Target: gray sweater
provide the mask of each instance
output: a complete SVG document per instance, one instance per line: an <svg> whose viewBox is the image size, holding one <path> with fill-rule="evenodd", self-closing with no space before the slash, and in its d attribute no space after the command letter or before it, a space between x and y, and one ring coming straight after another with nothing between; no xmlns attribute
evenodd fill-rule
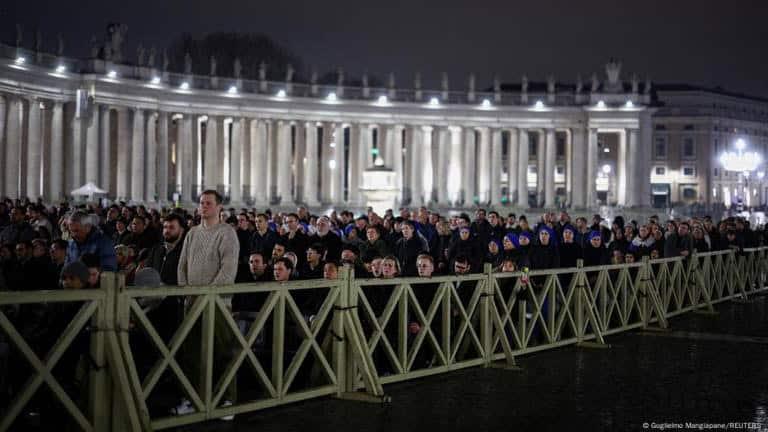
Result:
<svg viewBox="0 0 768 432"><path fill-rule="evenodd" d="M199 225L192 228L187 235L180 255L178 270L178 286L229 285L234 284L237 268L239 249L239 242L235 230L229 225L225 223L221 223L208 227Z"/></svg>

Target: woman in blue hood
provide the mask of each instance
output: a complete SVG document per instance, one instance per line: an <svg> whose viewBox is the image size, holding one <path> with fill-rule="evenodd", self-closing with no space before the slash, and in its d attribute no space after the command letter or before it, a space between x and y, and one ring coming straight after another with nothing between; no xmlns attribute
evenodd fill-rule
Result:
<svg viewBox="0 0 768 432"><path fill-rule="evenodd" d="M530 255L531 269L552 269L559 268L560 264L560 255L556 244L557 238L553 229L547 226L542 226L538 232L538 242L531 248Z"/></svg>

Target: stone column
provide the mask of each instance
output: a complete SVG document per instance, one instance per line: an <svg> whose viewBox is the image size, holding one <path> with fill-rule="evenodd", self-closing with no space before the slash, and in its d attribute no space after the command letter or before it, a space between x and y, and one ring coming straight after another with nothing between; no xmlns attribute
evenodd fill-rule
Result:
<svg viewBox="0 0 768 432"><path fill-rule="evenodd" d="M449 162L451 147L449 130L444 127L440 127L437 132L438 140L438 145L437 166L435 170L436 176L436 182L432 189L436 191L437 201L439 206L445 206L449 205L448 190Z"/></svg>
<svg viewBox="0 0 768 432"><path fill-rule="evenodd" d="M519 146L518 133L517 129L509 129L508 156L507 181L508 189L507 187L508 195L508 204L513 205L517 202L516 198L518 189L518 172Z"/></svg>
<svg viewBox="0 0 768 432"><path fill-rule="evenodd" d="M344 137L344 125L341 123L336 123L336 126L334 130L334 139L335 145L333 155L336 167L332 174L334 178L333 199L334 204L345 202L344 193L345 188L344 181L346 169L346 164L344 152L344 146L345 142Z"/></svg>
<svg viewBox="0 0 768 432"><path fill-rule="evenodd" d="M182 201L187 202L193 202L195 195L197 191L193 187L197 178L195 170L197 154L194 152L195 146L192 139L196 136L195 129L197 129L197 117L193 114L189 113L184 115L181 121L181 127L177 154L179 158L179 162L182 168L181 182L181 189Z"/></svg>
<svg viewBox="0 0 768 432"><path fill-rule="evenodd" d="M565 143L564 147L565 155L565 181L566 201L568 206L572 208L573 202L573 198L572 194L573 188L573 170L572 163L573 159L572 150L573 148L572 143L573 139L571 130L565 130Z"/></svg>
<svg viewBox="0 0 768 432"><path fill-rule="evenodd" d="M197 201L193 199L203 190L203 172L204 164L203 143L204 139L202 130L204 121L202 116L190 113L190 122L188 131L185 131L185 136L189 146L186 150L189 160L185 162L188 168L190 185L190 201Z"/></svg>
<svg viewBox="0 0 768 432"><path fill-rule="evenodd" d="M464 158L462 154L462 142L461 127L451 125L448 129L450 136L450 152L447 171L447 189L449 193L448 199L451 205L458 205L461 199L462 171L462 162Z"/></svg>
<svg viewBox="0 0 768 432"><path fill-rule="evenodd" d="M85 157L85 182L89 182L95 184L99 184L99 162L100 158L99 151L99 135L100 130L99 121L99 113L101 106L94 104L93 108L89 117L82 118L83 125L86 129L85 132L86 136Z"/></svg>
<svg viewBox="0 0 768 432"><path fill-rule="evenodd" d="M26 196L33 200L37 199L41 194L40 186L42 157L42 140L41 131L42 125L40 103L38 99L33 97L29 99L28 120L27 145L26 188Z"/></svg>
<svg viewBox="0 0 768 432"><path fill-rule="evenodd" d="M156 129L157 131L157 113L151 111L147 117L146 142L146 175L145 200L149 202L155 202L157 193L157 152L158 150Z"/></svg>
<svg viewBox="0 0 768 432"><path fill-rule="evenodd" d="M381 155L384 161L386 167L392 168L394 164L394 144L395 136L394 125L381 125L379 128L379 142L383 144L378 147L383 149Z"/></svg>
<svg viewBox="0 0 768 432"><path fill-rule="evenodd" d="M588 134L587 152L586 181L586 204L587 208L595 207L597 198L596 179L598 171L598 130L595 128L590 128Z"/></svg>
<svg viewBox="0 0 768 432"><path fill-rule="evenodd" d="M587 180L584 174L586 171L587 148L585 144L586 130L582 128L576 128L572 130L572 148L571 153L572 159L571 168L573 173L571 183L572 207L578 209L586 207L586 196Z"/></svg>
<svg viewBox="0 0 768 432"><path fill-rule="evenodd" d="M58 200L63 197L63 190L62 186L64 181L63 132L63 106L62 102L55 101L53 105L51 125L51 142L49 192L50 190L50 197L52 201Z"/></svg>
<svg viewBox="0 0 768 432"><path fill-rule="evenodd" d="M266 133L267 141L267 162L266 166L267 170L267 199L270 203L274 201L278 195L277 192L277 180L276 175L278 168L278 133L277 120L269 120L267 123Z"/></svg>
<svg viewBox="0 0 768 432"><path fill-rule="evenodd" d="M321 179L320 192L321 196L320 198L323 203L330 203L332 200L333 182L332 171L330 168L330 164L333 159L333 148L331 145L333 138L334 124L326 122L322 124L322 142L320 147L321 151L320 175Z"/></svg>
<svg viewBox="0 0 768 432"><path fill-rule="evenodd" d="M545 201L546 164L546 149L545 134L540 130L539 130L536 137L537 141L537 195L536 201L537 207L543 206Z"/></svg>
<svg viewBox="0 0 768 432"><path fill-rule="evenodd" d="M424 202L423 195L424 195L423 178L424 174L423 169L423 162L424 130L419 126L412 126L412 141L410 150L411 168L411 206L422 206Z"/></svg>
<svg viewBox="0 0 768 432"><path fill-rule="evenodd" d="M250 127L251 139L251 178L252 196L256 204L260 205L267 204L267 151L267 126L264 120L253 120Z"/></svg>
<svg viewBox="0 0 768 432"><path fill-rule="evenodd" d="M19 175L21 167L21 139L22 135L21 130L21 111L23 107L23 102L18 98L14 96L8 96L8 124L5 137L5 195L11 198L19 198L20 194L19 186L20 180Z"/></svg>
<svg viewBox="0 0 768 432"><path fill-rule="evenodd" d="M361 145L364 151L363 159L364 161L362 168L364 170L371 167L373 165L372 161L373 159L372 155L373 147L373 138L372 133L376 126L366 124L361 126Z"/></svg>
<svg viewBox="0 0 768 432"><path fill-rule="evenodd" d="M556 148L556 135L554 129L546 129L546 137L545 172L543 177L545 186L545 208L555 208L555 170Z"/></svg>
<svg viewBox="0 0 768 432"><path fill-rule="evenodd" d="M362 157L363 149L361 149L361 126L358 122L350 126L349 135L350 140L349 149L349 203L353 206L360 206L362 199L361 194L359 189L362 182L362 168L363 162Z"/></svg>
<svg viewBox="0 0 768 432"><path fill-rule="evenodd" d="M639 172L637 178L639 185L639 193L638 202L640 206L651 206L651 185L650 180L651 158L652 151L648 150L645 151L639 151L640 157L637 159ZM652 112L645 110L640 115L640 122L639 139L638 144L640 149L652 149L653 141L653 133ZM719 190L716 201L723 201L722 190Z"/></svg>
<svg viewBox="0 0 768 432"><path fill-rule="evenodd" d="M517 182L518 190L517 203L518 207L525 208L529 208L528 197L528 185L527 176L529 160L529 147L530 147L528 131L520 127L518 130L519 153L518 158L518 165Z"/></svg>
<svg viewBox="0 0 768 432"><path fill-rule="evenodd" d="M135 108L133 114L132 150L131 167L131 199L136 202L144 201L145 171L145 118L144 111L139 108Z"/></svg>
<svg viewBox="0 0 768 432"><path fill-rule="evenodd" d="M129 196L130 190L129 179L130 175L131 149L131 129L128 109L120 106L117 110L118 133L117 158L116 195L118 199L127 200Z"/></svg>
<svg viewBox="0 0 768 432"><path fill-rule="evenodd" d="M0 165L4 170L6 167L6 147L4 138L5 136L5 127L7 107L5 97L0 93ZM5 180L4 176L0 175L0 180L2 180L3 184L0 184L0 194L4 194L4 188Z"/></svg>
<svg viewBox="0 0 768 432"><path fill-rule="evenodd" d="M316 122L308 121L303 124L306 132L306 159L304 181L304 202L309 207L316 207L320 205L318 198L318 145L317 141L318 133Z"/></svg>
<svg viewBox="0 0 768 432"><path fill-rule="evenodd" d="M71 122L71 146L72 150L71 171L71 178L72 182L70 185L71 188L78 188L83 185L83 155L84 151L83 134L83 118L77 118L74 112ZM64 192L69 196L70 189Z"/></svg>
<svg viewBox="0 0 768 432"><path fill-rule="evenodd" d="M212 189L216 190L220 177L218 172L219 162L218 122L215 117L209 115L206 125L206 129L204 163L203 184L205 189Z"/></svg>
<svg viewBox="0 0 768 432"><path fill-rule="evenodd" d="M278 133L277 150L278 165L277 172L277 194L280 199L280 206L293 205L293 200L291 194L291 182L292 178L291 163L291 127L288 121L281 120L277 122L277 135Z"/></svg>
<svg viewBox="0 0 768 432"><path fill-rule="evenodd" d="M492 207L500 207L502 203L501 200L501 183L502 161L502 132L500 129L496 129L492 132L491 141L490 190L490 202Z"/></svg>
<svg viewBox="0 0 768 432"><path fill-rule="evenodd" d="M169 165L169 116L167 112L162 111L158 113L157 129L158 127L157 148L157 194L161 202L166 202L169 198L169 175L168 171Z"/></svg>
<svg viewBox="0 0 768 432"><path fill-rule="evenodd" d="M112 173L112 154L111 143L110 106L101 105L99 111L94 115L99 115L100 155L100 174L99 187L108 192L112 197L114 192L111 181Z"/></svg>
<svg viewBox="0 0 768 432"><path fill-rule="evenodd" d="M617 163L616 172L617 170L617 204L623 206L627 204L627 181L628 177L627 168L627 135L624 131L618 132L619 138L619 143Z"/></svg>
<svg viewBox="0 0 768 432"><path fill-rule="evenodd" d="M291 127L294 131L294 138L295 142L294 146L293 165L293 192L294 202L304 202L304 176L305 174L304 163L306 152L306 130L302 122L293 122Z"/></svg>
<svg viewBox="0 0 768 432"><path fill-rule="evenodd" d="M393 164L392 168L395 173L395 183L399 191L396 201L397 205L403 201L404 172L403 159L403 134L404 126L400 125L395 125L394 129L395 135L392 151L393 153Z"/></svg>
<svg viewBox="0 0 768 432"><path fill-rule="evenodd" d="M231 203L241 204L242 200L242 170L241 168L245 128L245 119L241 118L237 118L233 121L232 128L231 153L229 158L230 166L230 199Z"/></svg>
<svg viewBox="0 0 768 432"><path fill-rule="evenodd" d="M490 202L491 184L491 153L490 130L486 127L478 128L479 136L479 152L477 169L478 187L478 193L480 205L486 205Z"/></svg>
<svg viewBox="0 0 768 432"><path fill-rule="evenodd" d="M464 187L463 192L463 204L465 207L469 207L473 206L475 202L474 199L476 192L475 184L476 180L476 172L475 168L476 160L476 136L474 128L469 127L464 129L464 163L462 181Z"/></svg>
<svg viewBox="0 0 768 432"><path fill-rule="evenodd" d="M241 126L242 130L243 143L242 144L242 158L240 162L241 170L241 177L243 185L240 189L242 194L242 200L245 202L252 199L251 188L251 120L243 117Z"/></svg>
<svg viewBox="0 0 768 432"><path fill-rule="evenodd" d="M636 207L640 205L641 185L642 181L640 172L641 162L641 158L639 149L638 128L626 129L627 141L627 158L626 156L627 186L626 205L632 207Z"/></svg>

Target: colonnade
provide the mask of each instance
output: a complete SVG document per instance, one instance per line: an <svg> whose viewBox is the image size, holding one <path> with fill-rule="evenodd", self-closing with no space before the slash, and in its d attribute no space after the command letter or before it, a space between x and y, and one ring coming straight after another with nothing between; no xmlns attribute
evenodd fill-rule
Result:
<svg viewBox="0 0 768 432"><path fill-rule="evenodd" d="M395 172L400 203L412 205L459 206L481 205L530 207L529 196L535 193L534 205L550 208L567 203L570 207L583 208L593 205L598 198L594 180L599 174L598 133L617 133L620 141L616 173L617 203L630 206L645 205L641 179L648 168L642 161L637 128L603 130L587 127L491 127L483 125L356 122L284 118L279 116L260 116L168 111L102 103L98 101L79 107L73 102L0 93L0 157L4 172L1 194L12 197L26 196L54 202L88 181L109 192L110 197L137 202L167 201L175 196L182 202L192 201L204 189L218 189L236 203L292 205L296 204L365 206L361 190L364 170L373 167L377 158ZM531 187L530 167L535 167L535 187ZM564 144L558 152L558 139Z"/></svg>

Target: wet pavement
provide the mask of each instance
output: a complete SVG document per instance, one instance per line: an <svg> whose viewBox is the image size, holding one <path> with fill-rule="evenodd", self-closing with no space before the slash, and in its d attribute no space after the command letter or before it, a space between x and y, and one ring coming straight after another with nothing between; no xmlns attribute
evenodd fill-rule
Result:
<svg viewBox="0 0 768 432"><path fill-rule="evenodd" d="M503 431L578 430L601 431L668 430L708 430L715 424L735 423L729 429L768 430L768 296L759 296L747 303L725 303L715 306L718 315L690 314L670 319L670 332L633 332L607 337L610 349L567 347L517 358L522 371L475 368L398 384L385 386L385 392L393 398L391 404L382 405L323 398L238 416L234 423L214 422L177 429L187 431L438 431Z"/></svg>

